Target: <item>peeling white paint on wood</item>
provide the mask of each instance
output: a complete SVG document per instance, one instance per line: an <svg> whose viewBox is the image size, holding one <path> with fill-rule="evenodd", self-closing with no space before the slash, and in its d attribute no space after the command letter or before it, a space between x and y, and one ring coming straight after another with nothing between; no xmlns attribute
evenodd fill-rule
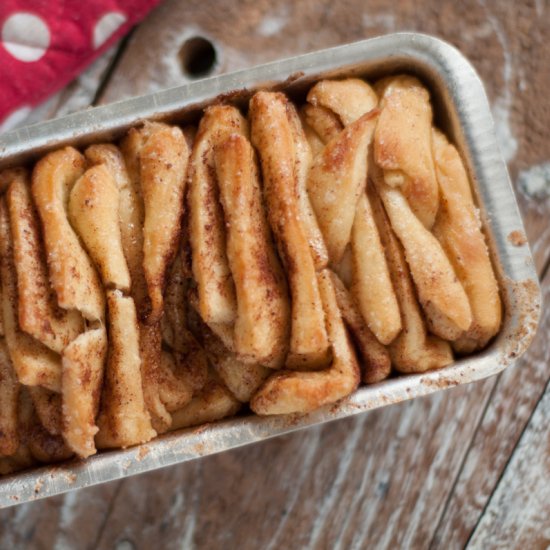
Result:
<svg viewBox="0 0 550 550"><path fill-rule="evenodd" d="M505 548L550 548L550 459L550 384L537 406L526 430L513 454L510 462L486 510L471 539L470 548L487 550Z"/></svg>
<svg viewBox="0 0 550 550"><path fill-rule="evenodd" d="M518 188L528 197L538 199L547 199L550 195L550 160L542 163L537 164L519 172L518 177Z"/></svg>
<svg viewBox="0 0 550 550"><path fill-rule="evenodd" d="M550 378L550 348L547 344L548 334L550 330L550 310L547 306L544 310L535 341L524 357L518 363L504 371L499 380L474 439L450 500L435 537L436 547L459 545L468 537L508 462L510 455L529 419L546 383ZM543 281L543 303L548 304L550 300L550 272ZM539 481L550 488L550 471Z"/></svg>
<svg viewBox="0 0 550 550"><path fill-rule="evenodd" d="M70 492L63 496L63 498L60 513L57 536L53 546L54 550L70 550L71 544L66 535L66 531L70 529L77 515L77 508L81 501L80 496L78 492Z"/></svg>
<svg viewBox="0 0 550 550"><path fill-rule="evenodd" d="M287 7L283 5L276 12L265 15L258 26L257 29L258 34L269 37L283 31L288 22L288 11Z"/></svg>
<svg viewBox="0 0 550 550"><path fill-rule="evenodd" d="M503 69L503 75L504 85L502 90L492 104L492 110L495 123L495 129L500 149L502 154L506 161L510 161L514 159L518 146L517 140L512 131L510 118L513 98L512 91L512 81L514 68L512 55L510 51L506 34L502 27L500 22L493 14L487 5L485 0L479 0L480 5L484 7L487 19L491 26L502 48L504 60Z"/></svg>
<svg viewBox="0 0 550 550"><path fill-rule="evenodd" d="M296 483L293 482L293 488L289 487L290 494L287 503L286 513L277 526L266 549L267 550L277 550L280 538L284 531L288 521L292 518L295 508L299 503L299 493L298 489L300 480L296 480ZM319 450L321 430L319 427L313 428L313 438L308 438L304 440L306 443L303 456L303 474L310 472L313 466L316 455Z"/></svg>
<svg viewBox="0 0 550 550"><path fill-rule="evenodd" d="M389 32L393 32L396 27L395 15L390 12L386 13L364 13L362 17L363 26L366 28L381 27L384 31Z"/></svg>

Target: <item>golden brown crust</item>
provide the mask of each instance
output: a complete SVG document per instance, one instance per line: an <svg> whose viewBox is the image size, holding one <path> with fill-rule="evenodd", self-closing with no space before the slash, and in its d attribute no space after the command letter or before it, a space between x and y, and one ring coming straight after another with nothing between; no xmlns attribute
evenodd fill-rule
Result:
<svg viewBox="0 0 550 550"><path fill-rule="evenodd" d="M307 100L313 107L326 109L338 118L344 127L351 124L370 111L376 108L378 103L378 98L372 87L363 80L355 78L350 78L341 80L323 80L314 85L309 91L307 95Z"/></svg>
<svg viewBox="0 0 550 550"><path fill-rule="evenodd" d="M130 275L133 293L135 293L135 288L139 283L139 275L144 279L142 265L143 257L143 243L141 227L143 226L143 206L139 190L139 171L136 177L136 181L131 180L127 170L125 160L119 148L111 144L99 144L88 147L85 152L86 159L92 165L103 165L109 171L118 191L118 217L121 242ZM144 280L141 284L143 293L147 292ZM131 155L129 151L126 161L131 163ZM132 131L124 142L131 141Z"/></svg>
<svg viewBox="0 0 550 550"><path fill-rule="evenodd" d="M472 322L472 315L467 295L457 277L451 264L439 242L415 216L401 191L386 185L380 176L378 168L373 167L372 176L391 223L392 228L403 246L407 262L418 293L419 300L426 314L431 332L447 340L456 340L464 330L468 330Z"/></svg>
<svg viewBox="0 0 550 550"><path fill-rule="evenodd" d="M105 302L99 277L90 259L83 249L67 217L67 209L70 192L76 181L84 173L85 163L84 157L73 148L67 147L44 156L34 167L32 179L32 194L41 220L48 263L51 284L56 293L59 306L67 310L75 309L81 312L86 319L91 320L103 319Z"/></svg>
<svg viewBox="0 0 550 550"><path fill-rule="evenodd" d="M18 307L18 320L20 329L39 341L56 353L60 353L83 329L84 325L81 315L76 311L65 311L57 306L56 297L50 286L45 253L37 213L32 202L28 177L26 172L20 172L19 176L13 179L6 193L6 199L9 213L11 234L13 239L13 256L17 279Z"/></svg>
<svg viewBox="0 0 550 550"><path fill-rule="evenodd" d="M92 146L86 150L86 157L94 164L105 167L109 171L118 191L118 213L117 222L120 232L120 243L131 279L130 298L118 293L108 292L109 307L111 347L108 362L105 394L107 400L100 416L100 432L95 438L102 447L128 446L147 441L157 434L151 424L163 431L169 423L170 416L161 398L162 366L160 321L150 323L163 312L163 295L166 276L173 254L174 232L179 238L179 220L183 207L183 186L182 163L186 163L187 156L180 158L187 145L179 128L174 134L167 125L151 124L139 130L130 131L121 146L122 152L113 146L105 145ZM147 215L151 226L154 217L161 213L164 206L169 211L163 224L164 235L148 231L148 260L145 256L146 247L144 234ZM162 262L149 261L155 252L162 256ZM145 272L145 265L149 266L148 278ZM159 154L162 147L166 148L165 154ZM159 201L167 204L159 209ZM125 401L125 391L131 398ZM153 303L153 293L157 302Z"/></svg>
<svg viewBox="0 0 550 550"><path fill-rule="evenodd" d="M145 404L141 367L138 324L135 306L132 298L123 296L119 291L108 291L107 298L109 317L109 343L108 358L100 414L98 420L99 432L95 437L98 448L113 447L125 447L148 441L157 435L151 425L151 420Z"/></svg>
<svg viewBox="0 0 550 550"><path fill-rule="evenodd" d="M286 365L295 368L317 368L326 364L329 357L329 347L324 320L324 314L315 273L315 267L304 228L300 222L299 207L296 193L295 154L295 146L291 127L287 115L287 98L281 93L257 92L250 101L250 115L252 127L252 141L258 149L262 167L264 191L268 212L268 218L276 239L280 255L287 272L291 297L291 324L290 351Z"/></svg>
<svg viewBox="0 0 550 550"><path fill-rule="evenodd" d="M246 362L267 364L282 366L287 352L289 311L290 309L283 272L273 249L273 244L262 203L254 152L246 137L238 134L232 134L216 147L215 165L221 203L223 207L227 234L227 258L236 290L237 312L234 327L234 350Z"/></svg>
<svg viewBox="0 0 550 550"><path fill-rule="evenodd" d="M345 323L353 336L354 341L358 349L363 360L362 371L362 378L363 382L370 384L378 382L388 377L391 372L391 360L389 352L386 347L381 344L367 325L352 297L342 282L335 273L331 272L331 279L334 289L337 303Z"/></svg>
<svg viewBox="0 0 550 550"><path fill-rule="evenodd" d="M312 154L310 146L305 134L301 121L296 109L292 103L288 103L286 112L292 135L294 144L296 188L297 201L300 218L301 223L304 229L310 248L316 269L320 270L326 267L328 263L328 252L307 191L307 180L312 161Z"/></svg>
<svg viewBox="0 0 550 550"><path fill-rule="evenodd" d="M195 397L184 407L174 412L172 415L170 430L174 430L216 421L228 416L232 416L238 412L242 405L231 393L224 385L214 380L210 380L200 393Z"/></svg>
<svg viewBox="0 0 550 550"><path fill-rule="evenodd" d="M393 366L397 371L406 373L423 372L448 365L453 361L452 351L448 343L441 339L427 333L425 322L418 304L416 295L402 247L394 233L380 200L374 189L369 188L369 197L386 256L394 289L396 293L401 312L403 330L389 346Z"/></svg>
<svg viewBox="0 0 550 550"><path fill-rule="evenodd" d="M189 284L188 274L186 272L183 247L180 247L180 250L175 259L170 269L167 282L164 298L164 315L162 321L162 330L163 340L172 350L183 353L191 346L196 345L196 341L188 326L187 317L187 307Z"/></svg>
<svg viewBox="0 0 550 550"><path fill-rule="evenodd" d="M99 164L88 169L76 182L71 190L68 207L69 217L71 224L81 239L88 252L98 269L104 286L108 288L117 288L127 292L130 287L130 277L122 246L119 219L119 201L117 185L109 169L104 164Z"/></svg>
<svg viewBox="0 0 550 550"><path fill-rule="evenodd" d="M159 386L161 374L162 342L162 326L160 321L151 324L151 303L145 275L144 242L143 228L145 221L145 208L142 193L142 154L147 140L148 130L131 130L120 145L124 160L125 168L118 154L102 155L103 159L107 158L112 165L112 169L118 176L120 204L119 208L123 249L127 260L132 281L131 293L138 315L139 344L141 363L141 378L143 397L154 429L162 433L170 425L170 415L162 401ZM170 254L177 252L170 247ZM170 267L167 263L166 270Z"/></svg>
<svg viewBox="0 0 550 550"><path fill-rule="evenodd" d="M245 363L234 353L227 349L208 327L204 326L202 329L201 339L211 364L215 372L227 387L230 392L241 402L248 402L264 381L273 372L270 368L254 363Z"/></svg>
<svg viewBox="0 0 550 550"><path fill-rule="evenodd" d="M339 263L350 240L357 201L365 188L367 169L367 154L377 119L376 111L362 117L347 127L328 143L314 161L309 173L307 186L310 199L326 243L330 261L334 266Z"/></svg>
<svg viewBox="0 0 550 550"><path fill-rule="evenodd" d="M126 174L128 178L128 185L133 192L132 196L139 198L138 205L139 219L140 223L138 229L143 227L144 212L143 201L141 196L140 181L140 160L141 150L145 142L146 136L139 128L131 128L120 143L120 150L125 162L125 168L119 170L120 163L116 156L109 155L105 150L97 152L89 152L90 160L97 154L97 158L102 162L113 163L116 171L120 176L116 181L123 182ZM142 242L139 250L142 250Z"/></svg>
<svg viewBox="0 0 550 550"><path fill-rule="evenodd" d="M23 460L25 462L31 459L44 463L51 463L63 461L71 457L73 453L67 446L60 435L53 435L47 431L40 421L34 408L32 400L26 388L22 388L20 393L19 408L19 424L23 449L20 449Z"/></svg>
<svg viewBox="0 0 550 550"><path fill-rule="evenodd" d="M124 258L120 252L109 259L109 241L118 231L116 211L117 203L112 199L117 190L108 171L104 166L95 166L83 173L84 157L70 147L48 154L37 164L33 173L32 193L42 222L51 280L61 307L80 311L88 321L89 326L65 347L62 353L62 389L63 438L69 448L81 457L96 453L94 437L98 429L95 425L107 346L107 337L104 325L105 315L105 297L98 273L77 236L77 231L106 278L115 278L120 285L128 287L129 283Z"/></svg>
<svg viewBox="0 0 550 550"><path fill-rule="evenodd" d="M94 437L98 430L95 421L98 412L107 346L107 337L104 325L98 326L81 334L64 350L63 357L62 391L63 415L63 437L68 447L81 457L86 457L96 453Z"/></svg>
<svg viewBox="0 0 550 550"><path fill-rule="evenodd" d="M19 446L18 419L17 411L20 386L17 380L5 342L0 338L0 457L12 455L16 453Z"/></svg>
<svg viewBox="0 0 550 550"><path fill-rule="evenodd" d="M143 137L137 129L131 129L121 144L120 151L116 146L103 144L90 147L86 150L86 157L92 164L103 164L108 168L116 183L118 190L119 207L118 207L121 241L131 280L131 294L134 299L138 313L146 308L147 288L143 267L143 235L144 207L140 189L140 177L139 158Z"/></svg>
<svg viewBox="0 0 550 550"><path fill-rule="evenodd" d="M334 201L336 206L342 204L342 211L339 216L327 211L325 216L334 227L333 233L340 233L341 240L338 250L343 251L341 257L333 262L333 267L347 287L352 287L360 309L369 327L373 330L380 342L388 345L401 329L400 315L381 244L366 195L362 191L356 202L356 209L353 214L348 204L343 204L340 196ZM328 80L320 81L309 90L307 98L309 105L304 108L307 119L313 127L318 128L326 142L339 135L342 128L350 126L377 107L378 99L373 89L365 81L355 78L339 80ZM317 204L326 205L331 182L328 178L326 183L320 190L324 197L318 197ZM346 237L350 222L352 225L348 243ZM341 220L347 216L346 223L342 230ZM369 153L368 163L374 162ZM352 194L348 194L348 200L352 199ZM369 143L365 146L370 150ZM363 153L358 154L359 159Z"/></svg>
<svg viewBox="0 0 550 550"><path fill-rule="evenodd" d="M363 192L357 204L351 237L352 263L352 291L360 311L367 325L381 343L387 345L395 338L402 328L399 308L396 295L391 280L383 248L367 194Z"/></svg>
<svg viewBox="0 0 550 550"><path fill-rule="evenodd" d="M313 132L315 137L322 143L320 148L313 142L316 152L315 157L323 149L324 145L338 136L343 129L343 125L336 114L329 109L324 107L309 104L305 104L302 108L303 118L307 127ZM311 140L308 142L311 144Z"/></svg>
<svg viewBox="0 0 550 550"><path fill-rule="evenodd" d="M178 127L155 123L146 125L143 130L147 137L140 151L140 168L141 188L144 206L143 239L143 267L151 305L151 311L147 316L147 322L152 325L161 319L163 308L163 294L166 282L167 272L177 252L181 226L181 217L183 213L183 202L189 157L187 142L182 132Z"/></svg>
<svg viewBox="0 0 550 550"><path fill-rule="evenodd" d="M0 197L0 268L2 283L2 310L5 336L6 342L15 372L20 383L27 385L40 385L58 393L61 389L61 362L60 357L38 341L20 330L18 319L17 277L13 259L13 246L5 197Z"/></svg>
<svg viewBox="0 0 550 550"><path fill-rule="evenodd" d="M456 275L467 293L472 312L473 322L470 328L459 336L453 345L457 351L471 352L481 348L498 332L501 323L502 309L497 283L481 228L481 224L473 201L467 173L456 148L450 144L442 133L435 131L433 141L437 176L440 188L441 200L440 208L433 232L443 247L454 268Z"/></svg>
<svg viewBox="0 0 550 550"><path fill-rule="evenodd" d="M248 131L247 123L238 110L233 107L218 105L207 109L202 117L191 155L189 178L189 228L193 274L197 285L199 313L206 323L219 323L230 324L234 322L236 315L236 303L235 290L226 254L226 238L223 214L219 199L215 176L214 157L215 146L225 140L232 133L247 135Z"/></svg>
<svg viewBox="0 0 550 550"><path fill-rule="evenodd" d="M346 397L356 389L360 380L359 366L339 309L334 288L329 270L324 270L318 274L319 286L323 302L327 331L331 344L333 360L331 366L325 370L313 372L303 372L281 371L274 374L265 382L251 400L250 405L254 412L261 415L300 413L308 412Z"/></svg>
<svg viewBox="0 0 550 550"><path fill-rule="evenodd" d="M61 435L63 427L62 404L62 398L60 393L54 392L39 386L27 386L26 389L32 401L36 415L43 427L52 435Z"/></svg>
<svg viewBox="0 0 550 550"><path fill-rule="evenodd" d="M384 80L376 86L381 98L380 103L381 111L374 137L374 153L376 163L383 169L385 182L391 187L402 191L413 212L427 229L431 229L435 220L439 203L439 194L432 154L431 134L432 116L429 93L416 78L408 76L396 76Z"/></svg>
<svg viewBox="0 0 550 550"><path fill-rule="evenodd" d="M308 121L308 112L309 108L318 109L310 105L306 104L301 107L298 112L303 130L312 154L312 159L315 158L324 147L325 141ZM330 136L332 137L342 129L340 123L335 132Z"/></svg>
<svg viewBox="0 0 550 550"><path fill-rule="evenodd" d="M85 163L84 157L74 149L69 147L49 154L38 162L33 172L32 192L42 225L51 281L61 307L79 311L88 321L89 326L66 346L62 353L62 389L63 438L69 448L84 458L95 453L94 437L98 429L95 424L107 345L107 339L104 325L105 313L105 298L99 275L79 239L78 232L105 275L113 276L110 267L119 273L122 265L123 276L119 278L123 286L129 286L124 260L119 251L118 266L106 259L110 251L109 237L118 230L116 215L116 201L113 207L111 191L116 190L109 173L103 166L94 166L84 173Z"/></svg>
<svg viewBox="0 0 550 550"><path fill-rule="evenodd" d="M143 323L139 323L139 339L141 363L141 377L144 397L147 409L151 417L152 424L155 430L161 432L165 431L170 422L170 415L161 399L160 393L159 382L161 374L162 346L162 328L160 322L154 325L148 325Z"/></svg>
<svg viewBox="0 0 550 550"><path fill-rule="evenodd" d="M138 339L141 375L140 379L143 397L147 410L157 427L164 427L169 423L170 417L159 397L156 375L160 367L161 355L161 332L159 323L149 326L145 324L145 319L150 309L148 290L143 267L143 240L144 206L141 190L141 179L140 156L146 137L143 132L134 128L130 130L121 143L120 150L123 160L117 151L88 151L89 155L108 165L115 176L119 190L119 211L122 245L129 269L132 282L131 292L138 318ZM102 445L108 445L108 434L98 435ZM121 437L115 433L114 438ZM114 443L110 446L118 446Z"/></svg>

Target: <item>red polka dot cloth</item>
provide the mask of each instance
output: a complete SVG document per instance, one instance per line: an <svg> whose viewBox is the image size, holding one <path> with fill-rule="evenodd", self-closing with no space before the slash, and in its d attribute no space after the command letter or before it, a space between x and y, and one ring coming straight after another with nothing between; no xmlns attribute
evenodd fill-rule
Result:
<svg viewBox="0 0 550 550"><path fill-rule="evenodd" d="M126 33L150 11L160 0L0 0L0 131L8 129L24 119L33 107L72 80L92 61Z"/></svg>

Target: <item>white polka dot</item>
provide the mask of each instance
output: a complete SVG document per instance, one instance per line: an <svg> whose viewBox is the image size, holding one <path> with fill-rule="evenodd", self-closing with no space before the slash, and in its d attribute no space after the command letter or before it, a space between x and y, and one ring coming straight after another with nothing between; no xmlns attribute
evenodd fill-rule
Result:
<svg viewBox="0 0 550 550"><path fill-rule="evenodd" d="M109 12L102 16L95 25L93 33L93 46L97 49L107 41L119 28L127 19L125 15L119 12Z"/></svg>
<svg viewBox="0 0 550 550"><path fill-rule="evenodd" d="M33 62L39 60L45 53L50 43L50 31L45 21L41 18L31 13L20 12L11 15L5 21L2 27L1 38L4 47L12 56L21 61L26 62Z"/></svg>
<svg viewBox="0 0 550 550"><path fill-rule="evenodd" d="M31 106L24 106L17 109L8 115L3 121L0 125L0 132L4 132L10 130L18 125L27 118L31 111Z"/></svg>

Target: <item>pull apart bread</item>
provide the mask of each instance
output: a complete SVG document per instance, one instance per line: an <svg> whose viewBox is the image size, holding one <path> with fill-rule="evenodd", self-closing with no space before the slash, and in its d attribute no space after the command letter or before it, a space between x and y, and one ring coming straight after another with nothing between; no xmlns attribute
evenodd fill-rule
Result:
<svg viewBox="0 0 550 550"><path fill-rule="evenodd" d="M371 85L358 78L318 81L298 107L281 92L258 91L250 100L247 116L234 106L220 104L207 107L196 129L153 122L131 129L119 143L94 144L81 152L69 146L47 154L31 168L9 168L0 173L0 473L7 473L39 463L91 456L99 448L125 447L146 442L161 433L234 415L246 404L259 415L305 413L347 397L361 383L379 383L394 372L416 373L449 365L456 353L469 353L483 348L500 329L502 310L498 286L465 167L458 151L434 125L429 92L417 78L399 74Z"/></svg>

